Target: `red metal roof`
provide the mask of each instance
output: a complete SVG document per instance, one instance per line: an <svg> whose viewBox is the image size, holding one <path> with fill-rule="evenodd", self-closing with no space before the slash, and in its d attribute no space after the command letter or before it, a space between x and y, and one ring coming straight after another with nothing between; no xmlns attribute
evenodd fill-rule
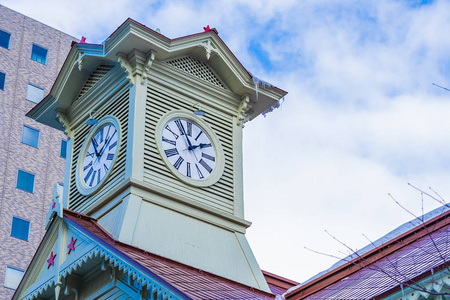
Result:
<svg viewBox="0 0 450 300"><path fill-rule="evenodd" d="M136 263L138 268L147 270L150 275L154 274L192 299L197 300L215 300L223 299L246 300L257 300L275 299L274 295L253 288L242 284L207 272L148 252L133 246L117 241L97 223L95 219L69 210L64 210L64 218L70 223L75 225L87 234L97 240L100 239L106 247L127 257Z"/></svg>
<svg viewBox="0 0 450 300"><path fill-rule="evenodd" d="M284 297L289 300L312 299L380 299L401 290L402 286L406 287L427 277L445 268L450 256L450 210L425 223L418 226L369 252L358 257L338 268L290 291Z"/></svg>
<svg viewBox="0 0 450 300"><path fill-rule="evenodd" d="M287 290L295 286L299 285L299 283L289 279L280 276L266 271L262 271L263 274L267 283L268 283L270 289L273 294L278 295L284 294Z"/></svg>

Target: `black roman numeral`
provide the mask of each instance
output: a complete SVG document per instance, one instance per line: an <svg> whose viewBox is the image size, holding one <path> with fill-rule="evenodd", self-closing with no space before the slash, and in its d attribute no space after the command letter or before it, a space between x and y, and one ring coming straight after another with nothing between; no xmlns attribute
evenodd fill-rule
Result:
<svg viewBox="0 0 450 300"><path fill-rule="evenodd" d="M195 137L196 142L200 136L203 132L204 131L200 131L196 138Z"/></svg>
<svg viewBox="0 0 450 300"><path fill-rule="evenodd" d="M98 144L95 138L92 138L92 139L94 143L95 148L98 148Z"/></svg>
<svg viewBox="0 0 450 300"><path fill-rule="evenodd" d="M212 147L212 144L210 143L206 144L200 144L200 148L202 149L205 148Z"/></svg>
<svg viewBox="0 0 450 300"><path fill-rule="evenodd" d="M109 146L109 150L110 150L116 146L117 145L117 141L116 141L110 145Z"/></svg>
<svg viewBox="0 0 450 300"><path fill-rule="evenodd" d="M180 119L178 119L174 121L176 124L179 130L180 134L180 135L184 135L184 133L185 131Z"/></svg>
<svg viewBox="0 0 450 300"><path fill-rule="evenodd" d="M98 169L97 183L98 185L101 180L101 169Z"/></svg>
<svg viewBox="0 0 450 300"><path fill-rule="evenodd" d="M103 134L104 126L98 133L100 143L103 142Z"/></svg>
<svg viewBox="0 0 450 300"><path fill-rule="evenodd" d="M109 133L112 126L110 124L108 127L108 130L106 134L106 139L108 139Z"/></svg>
<svg viewBox="0 0 450 300"><path fill-rule="evenodd" d="M192 136L192 123L188 121L186 121L187 126L187 130L186 134L189 136Z"/></svg>
<svg viewBox="0 0 450 300"><path fill-rule="evenodd" d="M163 136L162 139L163 142L166 142L173 145L174 146L176 146L176 141L173 141L168 139Z"/></svg>
<svg viewBox="0 0 450 300"><path fill-rule="evenodd" d="M177 138L178 140L179 135L178 135L172 131L170 127L167 125L166 124L165 129L172 133L176 140Z"/></svg>
<svg viewBox="0 0 450 300"><path fill-rule="evenodd" d="M92 160L90 163L83 168L83 172L84 171L91 166L92 166Z"/></svg>
<svg viewBox="0 0 450 300"><path fill-rule="evenodd" d="M105 163L104 165L103 163L104 170L105 168L105 173L108 172L109 169L108 168Z"/></svg>
<svg viewBox="0 0 450 300"><path fill-rule="evenodd" d="M211 173L213 169L202 159L198 162L210 173Z"/></svg>
<svg viewBox="0 0 450 300"><path fill-rule="evenodd" d="M195 164L196 168L199 178L199 179L203 179L204 177L197 164Z"/></svg>
<svg viewBox="0 0 450 300"><path fill-rule="evenodd" d="M203 157L212 161L215 161L215 157L209 155L202 152L202 157Z"/></svg>
<svg viewBox="0 0 450 300"><path fill-rule="evenodd" d="M90 180L89 186L92 186L95 176L95 175L97 171L94 171L92 175L91 182Z"/></svg>
<svg viewBox="0 0 450 300"><path fill-rule="evenodd" d="M105 139L109 140L114 136L117 131L115 128L115 130L111 136L109 138L107 134L107 138ZM109 133L109 130L108 131Z"/></svg>
<svg viewBox="0 0 450 300"><path fill-rule="evenodd" d="M87 182L89 178L93 171L93 168L91 167L86 175L84 179L85 182Z"/></svg>
<svg viewBox="0 0 450 300"><path fill-rule="evenodd" d="M105 159L109 160L113 160L114 156L114 154L112 153L108 153L107 158Z"/></svg>
<svg viewBox="0 0 450 300"><path fill-rule="evenodd" d="M191 170L190 163L188 162L186 162L187 166L187 171L186 175L187 177L191 177Z"/></svg>
<svg viewBox="0 0 450 300"><path fill-rule="evenodd" d="M183 163L184 159L180 156L174 164L173 166L178 170L182 163Z"/></svg>
<svg viewBox="0 0 450 300"><path fill-rule="evenodd" d="M164 150L165 153L167 157L170 157L175 155L179 155L178 150L175 148L170 149Z"/></svg>

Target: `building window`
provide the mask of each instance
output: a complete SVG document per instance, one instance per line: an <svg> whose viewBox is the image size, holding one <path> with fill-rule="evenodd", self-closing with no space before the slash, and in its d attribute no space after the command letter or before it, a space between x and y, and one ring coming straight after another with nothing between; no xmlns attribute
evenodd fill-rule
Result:
<svg viewBox="0 0 450 300"><path fill-rule="evenodd" d="M8 49L9 49L10 39L11 34L4 31L0 30L0 47L2 47Z"/></svg>
<svg viewBox="0 0 450 300"><path fill-rule="evenodd" d="M11 231L11 236L14 237L27 241L28 241L29 230L30 222L16 217L13 217Z"/></svg>
<svg viewBox="0 0 450 300"><path fill-rule="evenodd" d="M21 170L19 170L18 173L17 184L17 188L21 189L28 192L33 193L34 191L34 183L35 175Z"/></svg>
<svg viewBox="0 0 450 300"><path fill-rule="evenodd" d="M37 45L33 44L31 58L32 60L36 61L45 65L46 64L47 54L48 50Z"/></svg>
<svg viewBox="0 0 450 300"><path fill-rule="evenodd" d="M41 88L33 85L32 84L28 84L27 88L26 99L30 101L35 103L39 103L44 97L44 89Z"/></svg>
<svg viewBox="0 0 450 300"><path fill-rule="evenodd" d="M39 135L39 131L25 125L23 126L22 139L22 143L38 148Z"/></svg>
<svg viewBox="0 0 450 300"><path fill-rule="evenodd" d="M67 142L66 140L62 140L61 143L60 155L62 158L66 158L66 154Z"/></svg>
<svg viewBox="0 0 450 300"><path fill-rule="evenodd" d="M11 267L7 266L6 268L4 285L6 288L15 289L17 288L24 274L24 271Z"/></svg>
<svg viewBox="0 0 450 300"><path fill-rule="evenodd" d="M1 72L0 73L0 90L4 90L6 75L5 73Z"/></svg>

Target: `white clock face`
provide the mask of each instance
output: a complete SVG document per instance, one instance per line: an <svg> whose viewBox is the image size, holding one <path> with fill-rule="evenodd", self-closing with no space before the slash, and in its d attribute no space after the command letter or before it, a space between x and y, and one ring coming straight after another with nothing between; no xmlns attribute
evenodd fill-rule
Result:
<svg viewBox="0 0 450 300"><path fill-rule="evenodd" d="M84 161L82 174L84 184L90 188L97 186L109 172L110 169L115 159L116 152L118 145L118 138L117 129L113 124L109 123L109 124L102 126L90 140L90 144L87 150Z"/></svg>
<svg viewBox="0 0 450 300"><path fill-rule="evenodd" d="M167 122L162 130L161 138L163 153L172 166L182 175L190 179L203 180L209 177L213 172L216 167L216 154L214 145L211 141L206 132L196 124L189 120L178 118Z"/></svg>
<svg viewBox="0 0 450 300"><path fill-rule="evenodd" d="M77 186L80 193L84 195L88 195L96 191L103 184L110 173L114 165L118 151L120 139L120 126L116 118L110 116L106 116L99 121L91 130L91 131L86 138L80 152L80 156L77 168Z"/></svg>

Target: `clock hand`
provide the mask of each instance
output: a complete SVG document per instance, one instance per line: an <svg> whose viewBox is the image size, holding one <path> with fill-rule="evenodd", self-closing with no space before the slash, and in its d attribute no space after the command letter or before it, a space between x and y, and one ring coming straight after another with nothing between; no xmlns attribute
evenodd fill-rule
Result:
<svg viewBox="0 0 450 300"><path fill-rule="evenodd" d="M104 145L100 151L100 156L102 156L105 149L106 149L109 144L109 143L114 135L115 135L116 131L114 131L114 133L109 137L105 140L105 144Z"/></svg>
<svg viewBox="0 0 450 300"><path fill-rule="evenodd" d="M91 138L91 141L94 148L95 154L98 158L99 154L97 150L96 143L95 139L93 138Z"/></svg>
<svg viewBox="0 0 450 300"><path fill-rule="evenodd" d="M191 152L194 156L197 162L198 162L198 158L196 156L195 151L193 151L194 149L198 147L199 146L192 146L192 145L186 133L183 125L180 120L181 127L183 134L184 135L186 140L187 140L188 146L189 144L188 150L192 150L192 152Z"/></svg>
<svg viewBox="0 0 450 300"><path fill-rule="evenodd" d="M187 141L189 148L188 146L188 150L192 150L196 148L197 147L193 148L191 143L186 133L183 125L180 119L179 122L181 129L183 135L184 135L186 141Z"/></svg>

